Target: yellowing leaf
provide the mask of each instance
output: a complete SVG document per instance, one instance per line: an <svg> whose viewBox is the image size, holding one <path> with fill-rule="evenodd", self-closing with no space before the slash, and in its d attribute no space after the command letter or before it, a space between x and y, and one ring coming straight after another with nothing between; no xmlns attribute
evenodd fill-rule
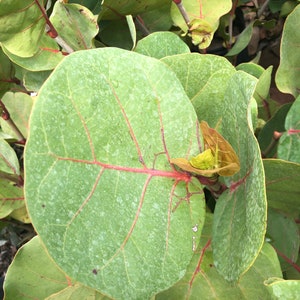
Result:
<svg viewBox="0 0 300 300"><path fill-rule="evenodd" d="M213 37L213 29L211 25L206 21L201 19L193 19L189 24L189 32L190 30L189 36L191 36L193 45L198 45L199 49L203 49L207 48L210 44Z"/></svg>
<svg viewBox="0 0 300 300"><path fill-rule="evenodd" d="M207 177L212 177L218 174L222 176L232 176L240 170L240 164L239 159L234 150L227 140L220 134L214 129L209 127L206 121L201 121L200 126L206 150L195 157L192 157L189 162L186 158L179 158L171 159L170 162L176 165L183 170L188 172L193 173Z"/></svg>
<svg viewBox="0 0 300 300"><path fill-rule="evenodd" d="M212 152L211 149L208 149L203 152L199 154L195 157L192 157L190 161L189 161L192 166L198 169L207 170L207 169L211 169L215 167L216 159L216 158Z"/></svg>

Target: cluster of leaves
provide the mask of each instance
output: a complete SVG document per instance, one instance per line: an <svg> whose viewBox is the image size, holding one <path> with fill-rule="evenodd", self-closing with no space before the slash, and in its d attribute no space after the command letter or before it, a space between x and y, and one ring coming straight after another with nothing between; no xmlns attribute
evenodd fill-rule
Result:
<svg viewBox="0 0 300 300"><path fill-rule="evenodd" d="M249 7L248 1L214 0L205 1L191 0L104 1L94 0L51 1L37 0L12 1L4 0L0 2L0 91L2 115L0 137L0 218L4 221L15 219L25 223L32 223L38 235L20 249L9 269L5 281L5 299L85 299L92 297L99 299L185 299L227 299L295 299L300 288L298 259L299 241L300 132L299 55L296 50L300 43L300 33L295 29L300 16L298 1L268 1L261 7ZM272 68L264 69L255 63L232 64L238 54L248 46L256 28L270 28L278 23L267 19L264 10L286 17L281 43L280 65L276 73L276 85L283 92L291 94L295 99L292 103L280 106L269 96ZM242 31L235 43L233 25L238 9L249 9L255 16ZM224 171L213 175L214 183L204 180L211 170L199 170L207 144L212 168ZM218 35L228 58L210 54L211 44ZM226 149L230 149L230 167L223 165ZM191 53L194 46L202 53ZM26 143L23 166L22 148ZM177 164L179 157L184 161L184 165Z"/></svg>

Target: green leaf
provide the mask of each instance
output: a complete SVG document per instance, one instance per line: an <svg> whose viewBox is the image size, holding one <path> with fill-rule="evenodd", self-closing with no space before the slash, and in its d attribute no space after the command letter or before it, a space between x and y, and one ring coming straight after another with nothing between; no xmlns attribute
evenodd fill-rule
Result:
<svg viewBox="0 0 300 300"><path fill-rule="evenodd" d="M12 180L9 180L3 176L4 175L0 173L0 217L1 219L6 217L11 214L14 210L18 209L24 206L24 202L23 189L15 185L17 183L12 181L13 179L18 180L15 178L11 178Z"/></svg>
<svg viewBox="0 0 300 300"><path fill-rule="evenodd" d="M237 299L241 300L258 299L271 299L268 291L263 282L270 277L276 276L281 277L280 265L275 250L268 244L264 244L263 248L254 264L240 280L237 284L228 283L217 271L213 264L213 258L211 248L207 242L211 237L211 232L212 216L208 213L205 223L201 239L201 247L198 248L190 264L185 276L181 280L168 290L157 295L155 300L162 300L185 299L196 300L200 299L206 300L219 299L226 300Z"/></svg>
<svg viewBox="0 0 300 300"><path fill-rule="evenodd" d="M134 47L130 31L126 19L124 18L125 19L120 19L107 21L103 21L99 24L101 29L99 35L101 39L101 42L110 47L116 47L128 50L130 50Z"/></svg>
<svg viewBox="0 0 300 300"><path fill-rule="evenodd" d="M230 184L230 189L220 196L216 205L213 233L214 261L219 271L229 280L234 281L253 264L262 246L266 229L266 222L267 206L264 179L264 172L259 147L251 127L251 118L247 116L248 110L248 105L254 91L256 81L246 73L238 72L231 79L228 85L227 93L225 95L223 108L224 112L222 115L223 120L222 131L223 135L237 151L241 164L241 171L232 177ZM239 99L239 102L234 102L233 99ZM211 110L212 115L215 112Z"/></svg>
<svg viewBox="0 0 300 300"><path fill-rule="evenodd" d="M78 4L69 4L57 1L54 6L53 11L50 17L50 20L59 34L73 50L80 50L94 48L93 39L97 34L99 29L97 22L97 17L92 14L87 8Z"/></svg>
<svg viewBox="0 0 300 300"><path fill-rule="evenodd" d="M7 49L3 45L3 50L5 54L9 57L11 61L25 69L32 71L41 71L50 70L54 69L59 62L64 58L63 52L59 50L59 47L55 41L47 35L43 35L39 41L38 48L36 52L33 56L29 57L23 57L16 55L12 53Z"/></svg>
<svg viewBox="0 0 300 300"><path fill-rule="evenodd" d="M182 3L191 21L195 19L203 20L209 23L212 28L212 32L215 32L218 27L220 17L230 11L232 6L232 2L228 0L219 1L217 0L202 1L194 0L183 0ZM188 32L188 27L185 22L175 3L172 3L171 10L171 16L175 25L181 28L184 32Z"/></svg>
<svg viewBox="0 0 300 300"><path fill-rule="evenodd" d="M130 50L133 50L134 49L136 45L137 35L134 21L132 16L127 14L126 19L130 33L133 45L132 49Z"/></svg>
<svg viewBox="0 0 300 300"><path fill-rule="evenodd" d="M27 90L38 92L41 87L45 81L49 76L51 73L51 71L43 71L37 72L25 71L23 74L23 83Z"/></svg>
<svg viewBox="0 0 300 300"><path fill-rule="evenodd" d="M219 123L221 134L231 145L239 157L242 170L233 176L224 179L228 188L217 201L214 222L213 243L215 264L221 274L228 280L237 280L254 262L262 246L266 229L266 217L267 213L264 180L264 174L259 147L252 130L251 118L248 107L256 86L257 80L252 76L240 71L236 72L223 58L204 55L187 54L174 57L169 57L162 59L175 72L182 83L195 108L199 120L206 120L212 128Z"/></svg>
<svg viewBox="0 0 300 300"><path fill-rule="evenodd" d="M280 11L281 8L285 1L286 3L286 0L285 0L270 0L268 5L272 13L276 13L276 12Z"/></svg>
<svg viewBox="0 0 300 300"><path fill-rule="evenodd" d="M272 278L266 281L265 280L266 287L267 286L272 294L272 299L285 300L294 300L299 298L300 290L300 281L298 280L284 280L280 278Z"/></svg>
<svg viewBox="0 0 300 300"><path fill-rule="evenodd" d="M23 57L29 57L34 55L38 50L38 45L41 38L45 33L45 25L46 23L38 6L34 1L30 0L17 1L7 0L2 0L0 3L0 41L5 48L10 52L15 55ZM43 0L38 0L42 7L45 1Z"/></svg>
<svg viewBox="0 0 300 300"><path fill-rule="evenodd" d="M12 147L5 140L1 139L0 140L0 171L5 172L9 174L13 174L20 175L20 168L18 159L16 154Z"/></svg>
<svg viewBox="0 0 300 300"><path fill-rule="evenodd" d="M39 237L37 235L21 248L20 248L8 270L6 277L4 288L5 292L5 300L11 300L16 299L20 300L35 299L71 299L75 300L88 299L91 297L98 300L103 299L111 299L102 295L98 292L89 288L85 287L69 278L66 274L62 272L49 256L41 242Z"/></svg>
<svg viewBox="0 0 300 300"><path fill-rule="evenodd" d="M271 116L273 112L274 108L274 102L271 102L269 98L269 93L271 84L272 66L271 66L264 70L264 71L258 79L259 79L254 93L254 97L257 103L258 109L258 118L260 118L264 120L268 120Z"/></svg>
<svg viewBox="0 0 300 300"><path fill-rule="evenodd" d="M193 254L194 245L198 244L199 238L195 240L193 228L197 225L200 233L204 220L205 206L202 188L197 179L173 169L169 162L170 157L199 152L199 132L196 114L178 79L161 61L135 53L113 48L105 48L71 53L52 73L41 90L31 116L31 131L25 150L26 181L25 186L27 206L34 226L54 260L71 277L112 297L121 299L146 298L171 286L183 276Z"/></svg>
<svg viewBox="0 0 300 300"><path fill-rule="evenodd" d="M107 0L102 3L101 11L99 14L99 19L106 20L120 19L123 16L129 15L129 14L134 16L138 14L148 12L163 7L171 1L167 0L149 0L145 1L133 0L122 0L118 1L112 0Z"/></svg>
<svg viewBox="0 0 300 300"><path fill-rule="evenodd" d="M1 48L0 49L0 97L2 97L5 93L7 91L11 88L14 78L15 72L14 68L11 62L8 58L3 52Z"/></svg>
<svg viewBox="0 0 300 300"><path fill-rule="evenodd" d="M194 53L189 54L184 54L172 57L167 57L162 59L176 74L183 86L195 109L199 120L208 120L211 116L209 110L213 108L216 113L216 117L213 123L209 124L212 128L217 124L223 112L223 108L222 105L228 81L235 72L234 67L225 58L212 55L201 55Z"/></svg>
<svg viewBox="0 0 300 300"><path fill-rule="evenodd" d="M168 1L169 2L166 2L164 6L159 6L159 8L154 9L150 11L145 12L141 12L139 15L147 29L151 32L163 31L167 31L172 27L173 23L170 13L171 5L172 2Z"/></svg>
<svg viewBox="0 0 300 300"><path fill-rule="evenodd" d="M277 141L274 136L275 131L279 132L283 132L285 130L284 125L286 116L291 106L290 102L280 107L276 113L274 115L264 126L260 131L258 135L258 140L261 150L263 157L270 158L274 157L275 153L277 153Z"/></svg>
<svg viewBox="0 0 300 300"><path fill-rule="evenodd" d="M268 209L268 216L267 235L271 240L270 242L277 252L281 265L282 271L284 271L290 266L290 262L294 263L297 261L300 243L299 238L299 231L298 227L293 218L287 217L287 216L272 209ZM289 258L289 262L285 261Z"/></svg>
<svg viewBox="0 0 300 300"><path fill-rule="evenodd" d="M268 203L269 207L285 212L297 218L300 211L299 204L300 182L300 164L290 162L277 159L263 159L266 179L266 188Z"/></svg>
<svg viewBox="0 0 300 300"><path fill-rule="evenodd" d="M101 1L97 0L68 0L68 3L76 3L86 7L87 8L96 15L97 14L101 11Z"/></svg>
<svg viewBox="0 0 300 300"><path fill-rule="evenodd" d="M2 100L10 114L10 118L12 119L19 130L20 130L24 137L27 137L28 132L28 128L29 116L30 115L33 102L33 98L23 93L15 93L9 92L4 95ZM7 122L0 117L0 124L3 131L9 134L13 137L17 139L18 137L12 129L7 123Z"/></svg>
<svg viewBox="0 0 300 300"><path fill-rule="evenodd" d="M300 97L299 95L292 105L286 117L285 124L285 128L287 131L283 133L283 134L280 138L278 146L278 158L299 163L300 163L300 123L299 119L300 111Z"/></svg>
<svg viewBox="0 0 300 300"><path fill-rule="evenodd" d="M226 55L227 56L234 56L238 54L244 49L247 47L251 39L254 27L255 26L259 25L268 28L272 27L271 28L275 26L274 21L275 20L263 21L259 20L255 20L250 23L240 34L236 42L232 48Z"/></svg>
<svg viewBox="0 0 300 300"><path fill-rule="evenodd" d="M138 42L136 47L135 52L149 56L154 57L158 59L171 55L186 53L190 52L189 48L176 34L169 32L156 32L149 35Z"/></svg>
<svg viewBox="0 0 300 300"><path fill-rule="evenodd" d="M300 56L299 51L294 50L299 47L300 43L300 32L294 29L300 27L300 7L299 4L287 18L284 25L281 42L280 64L276 73L275 81L277 86L279 90L285 93L289 93L295 96L299 95L300 85Z"/></svg>

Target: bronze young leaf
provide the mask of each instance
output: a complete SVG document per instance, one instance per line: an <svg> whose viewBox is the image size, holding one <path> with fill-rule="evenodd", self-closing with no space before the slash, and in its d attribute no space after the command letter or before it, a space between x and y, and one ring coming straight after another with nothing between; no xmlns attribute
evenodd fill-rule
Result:
<svg viewBox="0 0 300 300"><path fill-rule="evenodd" d="M207 177L213 177L217 174L223 176L232 176L240 170L240 164L239 159L237 155L232 147L226 139L219 133L214 129L209 127L206 121L201 121L200 126L204 142L205 147L205 151L192 158L188 161L187 159L183 158L175 158L170 160L171 163L176 165L183 170L188 172Z"/></svg>

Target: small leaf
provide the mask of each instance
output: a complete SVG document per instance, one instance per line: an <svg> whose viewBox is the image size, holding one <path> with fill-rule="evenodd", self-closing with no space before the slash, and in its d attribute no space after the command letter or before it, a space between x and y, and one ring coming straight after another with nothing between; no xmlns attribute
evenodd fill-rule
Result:
<svg viewBox="0 0 300 300"><path fill-rule="evenodd" d="M220 17L230 11L232 5L232 1L226 0L221 1L215 0L204 1L194 0L183 0L182 3L190 19L192 20L196 19L204 21L210 25L212 29L212 35L214 31L215 32L218 27ZM173 22L185 32L189 31L186 23L174 2L173 1L171 8L171 15Z"/></svg>
<svg viewBox="0 0 300 300"><path fill-rule="evenodd" d="M223 136L218 133L215 129L209 127L206 121L201 121L200 126L202 134L204 141L206 151L193 158L188 162L185 158L179 158L171 159L170 162L176 165L182 169L189 172L208 177L218 174L222 176L232 176L240 170L240 164L239 159L231 145L225 140Z"/></svg>
<svg viewBox="0 0 300 300"><path fill-rule="evenodd" d="M232 48L226 55L227 56L235 56L248 46L249 42L250 42L254 27L255 26L270 27L274 26L274 20L266 21L254 20L256 21L253 21L242 31L233 47Z"/></svg>
<svg viewBox="0 0 300 300"><path fill-rule="evenodd" d="M195 168L204 170L211 169L215 167L216 159L211 149L208 149L206 150L195 157L192 157L189 162Z"/></svg>
<svg viewBox="0 0 300 300"><path fill-rule="evenodd" d="M197 46L198 44L199 49L203 49L207 48L210 44L212 40L213 36L213 29L211 25L206 21L201 19L193 19L189 24L189 35L192 39L192 43Z"/></svg>
<svg viewBox="0 0 300 300"><path fill-rule="evenodd" d="M98 32L99 28L97 22L97 17L92 14L87 8L78 4L69 4L57 1L54 6L52 16L51 14L50 21L52 22L58 33L67 43L72 49L77 50L82 50L87 49L94 48L93 39Z"/></svg>

